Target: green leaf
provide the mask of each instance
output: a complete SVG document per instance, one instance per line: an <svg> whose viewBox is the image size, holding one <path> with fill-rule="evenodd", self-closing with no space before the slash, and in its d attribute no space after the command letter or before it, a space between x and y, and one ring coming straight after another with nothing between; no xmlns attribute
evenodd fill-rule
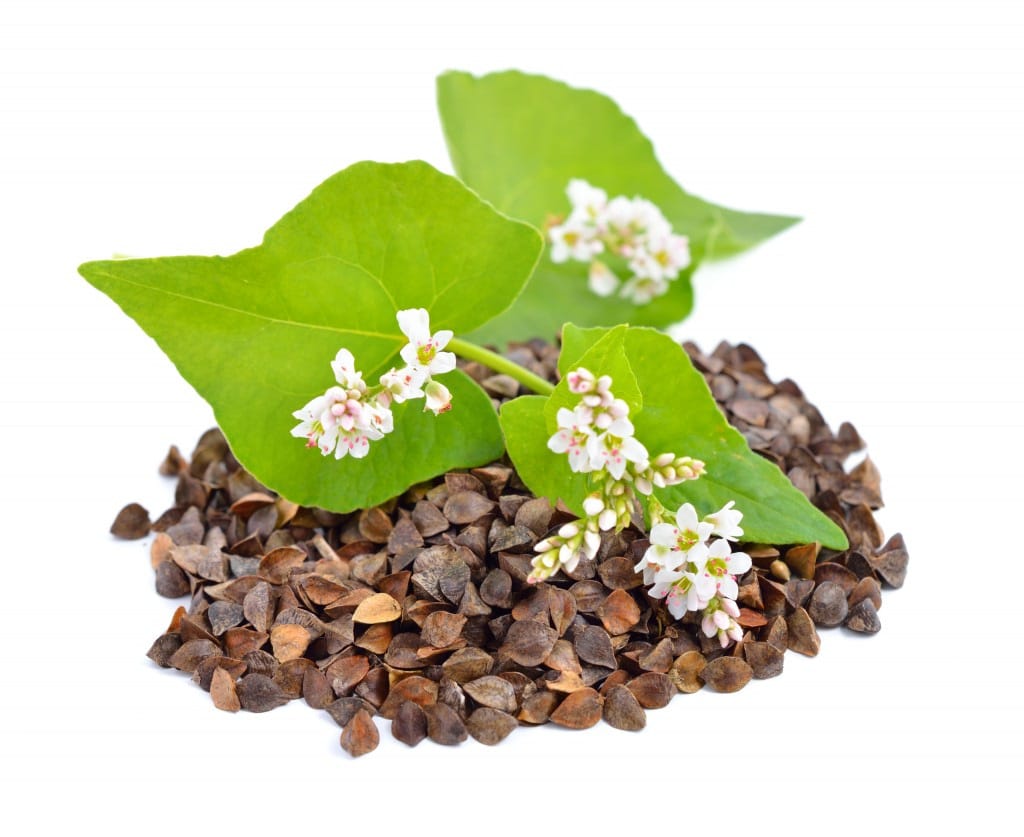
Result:
<svg viewBox="0 0 1024 837"><path fill-rule="evenodd" d="M546 445L551 433L548 428L545 411L550 398L543 396L521 396L502 405L499 417L507 451L520 477L535 495L547 497L554 505L560 498L573 513L583 516L582 503L588 492L586 475L571 472L566 455L553 453Z"/></svg>
<svg viewBox="0 0 1024 837"><path fill-rule="evenodd" d="M775 465L751 451L742 435L729 425L715 403L702 375L692 366L684 350L670 338L649 328L628 328L624 336L623 349L640 391L644 394L643 409L630 415L638 437L653 457L664 452L693 456L706 462L708 472L699 479L655 492L668 509L689 501L703 514L714 512L731 499L744 514L742 524L747 540L782 544L818 541L830 548L845 549L848 544L842 531L810 502ZM570 471L564 456L539 456L534 449L540 444L546 445L548 427L529 411L508 411L509 404L502 411L501 421L510 454L527 486L551 498L561 498L578 514L587 489L584 481ZM604 329L581 330L566 326L566 353L584 354L599 346L610 332ZM617 384L613 381L612 391L617 394Z"/></svg>
<svg viewBox="0 0 1024 837"><path fill-rule="evenodd" d="M567 314L578 326L607 325L625 322L662 327L683 319L692 309L691 272L702 259L734 254L793 225L798 218L744 213L717 206L685 192L663 169L650 142L611 99L595 91L578 89L545 77L512 71L476 77L464 72L448 72L438 78L438 104L452 162L461 179L505 213L541 227L550 215L566 214L570 206L564 191L571 178L582 178L614 195L641 196L657 204L677 232L689 236L694 265L670 284L670 292L649 304L638 306L620 298L600 298L586 289L586 265L576 262L555 265L545 256L516 306L477 332L477 339L500 343L514 338L553 337Z"/></svg>
<svg viewBox="0 0 1024 837"><path fill-rule="evenodd" d="M442 378L453 394L453 410L439 417L423 414L418 403L396 406L394 433L373 444L365 460L324 458L288 434L297 421L290 414L333 383L329 363L341 346L350 349L369 383L393 364L405 339L394 320L397 309L424 307L430 312L432 329L472 330L509 307L522 289L543 245L536 231L495 211L454 179L421 162L399 164L359 163L331 177L266 233L262 245L227 257L179 257L86 263L79 270L89 282L108 295L160 345L186 379L211 404L237 458L264 483L296 502L343 512L383 502L413 484L455 467L477 466L501 455L503 446L496 414L484 392L459 372Z"/></svg>
<svg viewBox="0 0 1024 837"><path fill-rule="evenodd" d="M610 329L598 327L581 328L572 323L567 323L562 327L561 347L558 360L558 367L560 376L565 377L571 369L585 364L581 362L585 354L608 333ZM630 368L630 374L635 384L635 377Z"/></svg>

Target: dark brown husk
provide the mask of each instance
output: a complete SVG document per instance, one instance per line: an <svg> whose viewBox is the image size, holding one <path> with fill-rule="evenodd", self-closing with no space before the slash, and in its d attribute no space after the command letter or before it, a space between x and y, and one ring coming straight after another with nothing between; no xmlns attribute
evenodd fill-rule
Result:
<svg viewBox="0 0 1024 837"><path fill-rule="evenodd" d="M217 428L205 432L188 460L172 447L160 472L177 478L176 504L152 523L134 503L121 512L113 529L123 538L158 532L151 551L158 594L190 599L148 652L155 663L191 674L222 710L264 712L300 697L342 725L342 746L353 755L368 753L378 745L374 714L391 721L393 736L413 747L426 737L448 746L472 737L492 746L518 726L550 722L581 730L604 720L620 730L642 730L646 712L705 685L724 693L781 673L786 649L813 656L821 645L817 629L841 624L862 635L877 632L882 588L903 585L908 555L900 534L885 541L871 511L882 506L878 470L868 458L847 473L843 461L864 446L855 429L845 422L834 434L793 381L772 382L753 348L721 344L710 356L685 346L726 415L755 451L777 464L798 488L847 533L852 547L843 553L816 544L744 545L755 566L739 580L743 642L726 650L702 635L698 619L673 620L660 601L650 599L632 568L646 547L645 533L633 528L605 538L597 562L581 562L570 578L561 574L538 586L525 584L533 544L573 516L532 496L506 461L445 475L372 509L344 515L294 505L270 491L240 467ZM558 349L536 341L511 348L516 360L554 381ZM463 367L498 400L517 395L513 385L473 362Z"/></svg>

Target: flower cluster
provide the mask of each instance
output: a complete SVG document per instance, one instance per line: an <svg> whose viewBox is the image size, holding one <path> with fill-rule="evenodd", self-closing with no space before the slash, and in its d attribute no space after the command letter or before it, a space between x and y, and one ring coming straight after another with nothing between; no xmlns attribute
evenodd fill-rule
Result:
<svg viewBox="0 0 1024 837"><path fill-rule="evenodd" d="M370 442L381 439L393 430L395 420L390 405L420 398L425 399L425 408L436 415L451 409L451 394L443 384L433 380L433 376L449 372L455 368L456 362L454 353L442 351L454 334L445 329L431 335L428 312L424 309L407 309L397 312L398 327L409 340L399 354L406 364L402 369L393 368L381 375L377 387L368 387L355 365L355 360L349 349L340 349L331 365L337 384L292 414L300 423L290 431L293 436L307 439L307 447L317 447L324 456L334 453L337 460L349 455L355 458L366 457Z"/></svg>
<svg viewBox="0 0 1024 837"><path fill-rule="evenodd" d="M688 238L673 233L671 226L656 205L645 199L617 196L609 200L606 192L582 180L572 179L566 190L572 206L569 216L548 230L552 260L557 263L573 260L590 263L589 286L594 293L606 297L616 293L636 304L645 304L666 292L670 284L691 262ZM623 283L610 266L598 258L603 255L624 260L632 275Z"/></svg>
<svg viewBox="0 0 1024 837"><path fill-rule="evenodd" d="M556 534L542 540L533 548L539 553L532 561L531 582L547 578L561 567L571 573L582 556L594 559L600 546L600 532L624 529L631 521L638 494L650 495L654 487L664 487L700 477L705 464L693 458L666 453L650 459L647 449L635 436L635 428L629 418L629 405L611 392L612 379L606 375L598 377L584 367L570 371L566 377L569 391L581 397L574 409L560 408L557 414L558 429L548 441L548 448L557 454L566 454L573 472L588 474L594 489L583 502L585 518L563 525Z"/></svg>
<svg viewBox="0 0 1024 837"><path fill-rule="evenodd" d="M752 562L747 553L733 552L730 543L744 534L739 525L742 515L731 500L719 511L699 519L695 507L687 502L676 513L674 523L656 522L650 530L650 546L634 570L643 573L644 583L653 586L648 593L655 598L664 598L669 611L674 618L680 619L689 611L703 611L702 630L707 637L717 637L723 647L742 638L742 630L735 620L740 614L735 600L738 594L737 578L749 569Z"/></svg>

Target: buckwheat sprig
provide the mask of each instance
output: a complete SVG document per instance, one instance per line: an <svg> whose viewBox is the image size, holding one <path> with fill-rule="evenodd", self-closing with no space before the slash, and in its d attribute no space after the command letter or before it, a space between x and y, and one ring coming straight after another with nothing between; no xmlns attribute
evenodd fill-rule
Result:
<svg viewBox="0 0 1024 837"><path fill-rule="evenodd" d="M406 309L397 312L398 326L409 341L399 353L407 366L392 369L380 376L377 386L369 387L363 380L362 373L355 368L355 360L349 349L340 349L331 365L337 384L292 414L301 422L291 430L291 435L307 439L307 447L316 447L325 456L363 458L369 453L370 442L380 440L394 429L394 417L390 405L423 398L426 410L438 415L451 409L451 394L444 385L434 380L433 376L451 372L456 366L455 354L443 350L453 336L452 331L442 330L431 335L428 312L424 309Z"/></svg>
<svg viewBox="0 0 1024 837"><path fill-rule="evenodd" d="M600 546L600 532L622 530L631 522L639 495L650 495L655 486L663 487L699 477L705 464L690 457L678 457L671 453L661 454L652 461L645 446L635 436L635 428L629 418L629 404L613 395L611 376L597 376L583 366L569 372L566 378L569 391L581 397L574 409L560 408L556 416L558 429L548 441L549 450L567 456L571 471L588 474L593 491L582 502L585 516L562 527L555 536L546 538L534 547L539 554L533 559L530 581L538 581L549 577L562 567L571 573L581 557L594 558Z"/></svg>

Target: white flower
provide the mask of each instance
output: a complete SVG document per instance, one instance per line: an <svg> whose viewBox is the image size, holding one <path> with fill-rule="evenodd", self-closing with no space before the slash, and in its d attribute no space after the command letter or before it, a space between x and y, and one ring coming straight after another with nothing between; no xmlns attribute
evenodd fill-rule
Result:
<svg viewBox="0 0 1024 837"><path fill-rule="evenodd" d="M430 330L429 314L424 308L399 310L396 316L401 330L409 340L408 344L401 349L400 355L409 366L422 370L428 375L439 375L452 371L456 365L456 359L454 353L441 351L453 337L452 330L442 330L432 334Z"/></svg>
<svg viewBox="0 0 1024 837"><path fill-rule="evenodd" d="M611 296L618 288L620 283L618 277L609 267L599 260L595 260L591 264L588 275L588 288L597 295L603 297Z"/></svg>
<svg viewBox="0 0 1024 837"><path fill-rule="evenodd" d="M373 403L364 403L363 408L363 422L362 427L370 439L378 439L394 430L394 417L390 407L378 401Z"/></svg>
<svg viewBox="0 0 1024 837"><path fill-rule="evenodd" d="M650 201L642 198L637 197L630 200L631 225L642 233L646 245L649 240L665 237L671 234L671 226L658 207Z"/></svg>
<svg viewBox="0 0 1024 837"><path fill-rule="evenodd" d="M580 219L570 217L565 223L551 227L547 232L551 245L550 255L553 262L562 263L570 260L587 262L604 251L604 244L597 236L594 228Z"/></svg>
<svg viewBox="0 0 1024 837"><path fill-rule="evenodd" d="M427 375L425 371L418 367L407 366L400 369L393 368L380 377L379 383L395 402L402 403L407 400L416 399L424 397L423 386L426 380Z"/></svg>
<svg viewBox="0 0 1024 837"><path fill-rule="evenodd" d="M579 411L571 411L566 408L560 408L557 413L557 421L559 429L548 441L548 448L553 452L558 454L567 453L570 467L574 472L581 473L592 471L590 457L587 444L592 435L591 428Z"/></svg>
<svg viewBox="0 0 1024 837"><path fill-rule="evenodd" d="M337 353L335 360L330 363L338 383L347 390L357 390L362 393L367 389L362 377L362 373L356 370L354 358L349 350L342 348Z"/></svg>
<svg viewBox="0 0 1024 837"><path fill-rule="evenodd" d="M339 431L337 419L333 413L333 407L347 400L348 392L340 387L335 386L328 389L323 395L315 397L299 410L293 412L292 416L301 422L290 431L292 436L307 439L307 447L317 447L325 457L334 450Z"/></svg>
<svg viewBox="0 0 1024 837"><path fill-rule="evenodd" d="M715 594L715 582L704 572L704 562L706 555L706 547L700 545L690 551L677 568L656 570L652 575L653 585L649 591L649 595L654 598L665 598L671 614L678 619L688 611L695 611L703 609ZM645 579L650 576L645 571Z"/></svg>
<svg viewBox="0 0 1024 837"><path fill-rule="evenodd" d="M646 250L649 256L648 264L650 271L646 274L652 278L675 279L681 270L689 266L691 258L687 237L668 233L668 234L648 239Z"/></svg>
<svg viewBox="0 0 1024 837"><path fill-rule="evenodd" d="M702 576L695 576L691 574L687 574L669 589L666 598L666 604L672 616L677 619L681 619L686 612L693 612L703 609L715 590L702 580Z"/></svg>
<svg viewBox="0 0 1024 837"><path fill-rule="evenodd" d="M591 435L587 442L587 453L589 454L591 470L605 469L615 480L620 480L625 472L627 462L646 463L648 459L648 453L645 447L633 436L634 428L628 417L612 420L607 430L598 435Z"/></svg>
<svg viewBox="0 0 1024 837"><path fill-rule="evenodd" d="M725 539L734 541L743 536L743 530L738 525L743 516L742 512L734 509L735 501L729 501L722 509L705 517L705 521L712 523L712 533Z"/></svg>
<svg viewBox="0 0 1024 837"><path fill-rule="evenodd" d="M369 451L369 438L365 434L357 431L339 433L335 455L336 459L341 459L348 455L358 459L366 456Z"/></svg>
<svg viewBox="0 0 1024 837"><path fill-rule="evenodd" d="M732 554L730 544L725 539L720 539L713 542L709 549L705 571L714 581L719 595L728 599L735 599L738 594L738 587L736 577L746 572L752 566L752 560L746 553L738 552Z"/></svg>
<svg viewBox="0 0 1024 837"><path fill-rule="evenodd" d="M581 400L582 405L593 410L599 408L609 409L616 401L610 390L612 379L607 375L602 375L594 381L592 389L586 392ZM628 414L628 405L623 413L617 413L615 417L622 417ZM620 405L626 403L619 400Z"/></svg>
<svg viewBox="0 0 1024 837"><path fill-rule="evenodd" d="M638 305L643 305L666 293L669 286L667 280L640 275L635 275L625 282L620 291L620 296Z"/></svg>
<svg viewBox="0 0 1024 837"><path fill-rule="evenodd" d="M677 548L687 551L698 543L704 544L713 532L712 524L707 521L699 521L695 507L689 503L684 503L677 511L675 519L676 525L674 532L677 539Z"/></svg>
<svg viewBox="0 0 1024 837"><path fill-rule="evenodd" d="M605 191L590 184L586 181L581 179L571 179L567 185L566 193L572 205L572 214L596 219L604 210L608 199Z"/></svg>
<svg viewBox="0 0 1024 837"><path fill-rule="evenodd" d="M447 388L442 384L436 381L431 380L425 386L424 391L426 402L424 411L431 410L436 416L451 409L451 394Z"/></svg>
<svg viewBox="0 0 1024 837"><path fill-rule="evenodd" d="M648 574L645 570L645 583L653 585L648 592L651 597L658 599L665 598L673 589L675 584L680 581L686 576L686 572L682 569L664 569L653 571L653 568L646 568L652 570L650 575L651 581L647 582Z"/></svg>
<svg viewBox="0 0 1024 837"><path fill-rule="evenodd" d="M609 233L617 237L621 242L618 251L620 255L628 255L631 249L634 236L641 231L634 201L623 196L616 196L608 202L602 215L603 226L607 229Z"/></svg>
<svg viewBox="0 0 1024 837"><path fill-rule="evenodd" d="M655 576L659 573L677 570L686 563L687 559L686 553L675 548L674 538L670 533L673 527L667 524L658 524L652 528L650 535L650 545L639 562L634 567L634 572L643 572L645 584L649 585L655 582Z"/></svg>

